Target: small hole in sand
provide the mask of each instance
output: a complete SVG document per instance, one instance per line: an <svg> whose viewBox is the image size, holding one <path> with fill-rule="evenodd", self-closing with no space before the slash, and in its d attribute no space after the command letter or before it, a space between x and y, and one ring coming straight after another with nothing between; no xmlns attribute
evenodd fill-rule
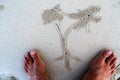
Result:
<svg viewBox="0 0 120 80"><path fill-rule="evenodd" d="M18 80L16 77L12 76L8 76L6 80Z"/></svg>
<svg viewBox="0 0 120 80"><path fill-rule="evenodd" d="M3 10L4 8L4 6L2 5L0 5L0 10Z"/></svg>
<svg viewBox="0 0 120 80"><path fill-rule="evenodd" d="M20 80L14 76L10 75L0 74L0 80Z"/></svg>

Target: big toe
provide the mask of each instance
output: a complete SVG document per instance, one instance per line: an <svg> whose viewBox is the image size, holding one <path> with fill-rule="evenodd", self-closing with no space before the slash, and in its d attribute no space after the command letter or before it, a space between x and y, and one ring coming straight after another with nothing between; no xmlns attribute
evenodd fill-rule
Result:
<svg viewBox="0 0 120 80"><path fill-rule="evenodd" d="M108 50L104 50L100 53L99 57L103 60L106 60L112 53L112 51L107 49Z"/></svg>
<svg viewBox="0 0 120 80"><path fill-rule="evenodd" d="M43 63L42 59L40 57L39 53L36 51L30 51L30 54L33 59L33 62L38 64L39 63Z"/></svg>

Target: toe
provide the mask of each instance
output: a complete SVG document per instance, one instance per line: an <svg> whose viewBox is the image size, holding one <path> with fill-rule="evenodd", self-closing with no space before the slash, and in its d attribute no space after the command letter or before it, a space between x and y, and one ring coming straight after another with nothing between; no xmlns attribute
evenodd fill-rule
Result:
<svg viewBox="0 0 120 80"><path fill-rule="evenodd" d="M29 66L29 64L25 63L24 64L24 65L27 69Z"/></svg>
<svg viewBox="0 0 120 80"><path fill-rule="evenodd" d="M26 56L29 64L32 64L33 62L33 60L29 52Z"/></svg>
<svg viewBox="0 0 120 80"><path fill-rule="evenodd" d="M114 64L111 66L111 70L114 70L116 68L116 64Z"/></svg>
<svg viewBox="0 0 120 80"><path fill-rule="evenodd" d="M24 59L24 64L27 64L28 66L28 63L29 65L28 60L26 56Z"/></svg>
<svg viewBox="0 0 120 80"><path fill-rule="evenodd" d="M106 63L110 65L110 64L113 60L115 57L114 53L113 53L106 59Z"/></svg>
<svg viewBox="0 0 120 80"><path fill-rule="evenodd" d="M103 50L98 57L100 58L98 59L105 60L107 59L105 58L108 58L112 53L112 51L108 50Z"/></svg>
<svg viewBox="0 0 120 80"><path fill-rule="evenodd" d="M110 63L111 67L112 66L117 63L117 58L116 57L114 58L113 59Z"/></svg>
<svg viewBox="0 0 120 80"><path fill-rule="evenodd" d="M42 63L42 59L40 57L38 52L36 51L31 51L30 54L33 59L34 62L37 63Z"/></svg>
<svg viewBox="0 0 120 80"><path fill-rule="evenodd" d="M115 70L112 70L111 73L112 76L115 72Z"/></svg>
<svg viewBox="0 0 120 80"><path fill-rule="evenodd" d="M28 64L26 59L27 59L25 56L24 63L24 69L27 74L28 71Z"/></svg>
<svg viewBox="0 0 120 80"><path fill-rule="evenodd" d="M27 58L25 57L24 62L24 66L27 70L29 66L29 64Z"/></svg>
<svg viewBox="0 0 120 80"><path fill-rule="evenodd" d="M24 69L26 73L28 72L28 68L25 66L24 65Z"/></svg>

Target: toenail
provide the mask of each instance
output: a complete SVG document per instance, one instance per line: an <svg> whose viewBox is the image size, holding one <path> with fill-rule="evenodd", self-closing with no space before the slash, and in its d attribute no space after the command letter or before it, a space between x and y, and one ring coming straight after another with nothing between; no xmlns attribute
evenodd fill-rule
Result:
<svg viewBox="0 0 120 80"><path fill-rule="evenodd" d="M36 52L34 51L30 51L31 56L32 55L35 55Z"/></svg>
<svg viewBox="0 0 120 80"><path fill-rule="evenodd" d="M112 51L108 50L106 50L105 52L109 57L112 53Z"/></svg>

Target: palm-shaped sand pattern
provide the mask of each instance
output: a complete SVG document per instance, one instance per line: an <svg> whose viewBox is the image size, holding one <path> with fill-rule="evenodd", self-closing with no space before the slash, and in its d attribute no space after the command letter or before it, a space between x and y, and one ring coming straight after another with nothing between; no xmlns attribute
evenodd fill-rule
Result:
<svg viewBox="0 0 120 80"><path fill-rule="evenodd" d="M98 17L94 15L102 9L98 6L92 6L84 10L78 10L78 12L76 13L71 13L67 15L72 19L76 19L78 21L74 24L73 24L72 28L76 29L79 28L83 27L84 28L85 27L87 32L89 32L89 30L88 26L85 26L91 21L96 22L96 23L100 21L101 19L101 17Z"/></svg>
<svg viewBox="0 0 120 80"><path fill-rule="evenodd" d="M53 9L48 9L43 12L42 19L44 20L44 24L48 24L54 22L54 21L58 21L61 22L63 18L63 15L59 13L61 13L60 5L56 5Z"/></svg>
<svg viewBox="0 0 120 80"><path fill-rule="evenodd" d="M60 38L61 46L63 54L64 55L59 56L61 57L56 58L56 60L64 60L65 62L65 68L69 70L70 70L70 59L76 60L77 62L81 62L80 61L79 57L72 55L69 51L67 47L67 43L70 32L71 32L75 29L82 28L80 27L84 27L91 21L96 22L96 23L100 21L101 18L100 17L96 17L95 14L100 11L100 7L96 6L92 6L84 10L82 10L77 13L72 13L68 14L67 12L67 16L72 19L76 19L77 21L76 23L71 26L66 29L68 30L66 30L64 35L62 34L59 23L56 22L61 22L63 19L65 15L66 17L66 13L62 12L61 8L60 10L60 5L56 5L53 9L48 9L44 11L42 15L42 19L44 20L44 24L48 24L54 22L56 24L56 28Z"/></svg>

